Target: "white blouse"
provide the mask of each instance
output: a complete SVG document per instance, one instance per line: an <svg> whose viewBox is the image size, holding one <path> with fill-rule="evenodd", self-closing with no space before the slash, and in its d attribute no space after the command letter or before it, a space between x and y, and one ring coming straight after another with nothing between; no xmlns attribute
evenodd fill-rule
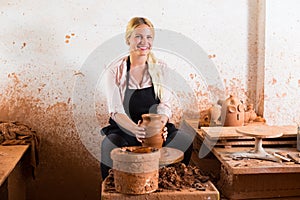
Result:
<svg viewBox="0 0 300 200"><path fill-rule="evenodd" d="M126 79L127 69L127 56L111 64L107 69L105 76L105 89L108 107L108 110L113 120L116 113L121 113L126 114L123 105L124 96L127 85ZM165 63L159 61L154 65L155 69L155 73L150 74L150 70L147 69L142 80L140 84L133 78L129 76L128 84L128 88L133 89L141 89L145 88L150 87L154 84L160 85L161 95L159 95L160 103L157 108L157 113L167 115L170 119L172 115L171 106L171 91L167 90L164 86L167 79L166 74L167 67ZM157 96L157 87L154 87L155 93ZM160 78L157 78L157 74Z"/></svg>

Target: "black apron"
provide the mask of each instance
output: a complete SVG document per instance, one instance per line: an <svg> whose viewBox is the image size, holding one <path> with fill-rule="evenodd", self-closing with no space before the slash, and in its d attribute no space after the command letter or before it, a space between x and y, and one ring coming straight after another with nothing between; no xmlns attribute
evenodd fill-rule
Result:
<svg viewBox="0 0 300 200"><path fill-rule="evenodd" d="M124 96L123 106L126 114L131 118L133 122L138 123L138 121L142 119L141 115L143 114L150 113L157 113L157 107L160 102L160 100L159 99L155 97L155 94L153 84L151 87L140 89L129 89L128 86L129 80L130 60L128 56L127 63L127 69L126 80L127 84ZM102 134L108 135L112 133L125 134L125 130L120 128L116 122L111 118L109 120L109 126L105 127L101 130ZM177 130L173 124L169 123L167 123L168 132L176 131ZM134 136L133 134L127 132L127 134Z"/></svg>

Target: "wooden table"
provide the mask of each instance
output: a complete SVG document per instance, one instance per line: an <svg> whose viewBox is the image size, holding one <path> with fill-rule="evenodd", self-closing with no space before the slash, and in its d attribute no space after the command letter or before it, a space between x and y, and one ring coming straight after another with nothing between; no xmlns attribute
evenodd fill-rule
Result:
<svg viewBox="0 0 300 200"><path fill-rule="evenodd" d="M15 194L10 194L8 189L10 186L8 182L8 178L9 178L19 162L29 147L29 145L22 145L2 146L0 144L0 194L0 198L1 200L5 200L12 196L15 196L16 198L11 197L13 198L11 199L21 199L16 197L16 196L20 195L15 192L13 193Z"/></svg>
<svg viewBox="0 0 300 200"><path fill-rule="evenodd" d="M280 197L287 199L300 199L300 165L293 162L276 162L258 159L233 159L232 155L238 152L245 152L255 148L255 140L251 137L246 136L241 134L236 131L237 127L204 127L199 130L197 120L186 120L186 123L193 127L197 134L195 139L194 150L197 151L193 158L196 164L201 166L203 171L209 173L216 177L215 184L220 192L229 199L256 199ZM273 128L282 133L281 137L270 140L262 144L268 147L264 147L265 151L272 155L275 151L284 154L292 154L296 156L300 153L296 149L292 142L296 142L296 126L276 126L268 128ZM199 159L199 149L205 149L211 152L207 156ZM249 126L249 130L260 126L268 126L264 124L253 124ZM211 167L204 164L203 163L211 163ZM285 138L292 139L286 143ZM246 126L242 129L247 129ZM285 145L288 147L283 148Z"/></svg>

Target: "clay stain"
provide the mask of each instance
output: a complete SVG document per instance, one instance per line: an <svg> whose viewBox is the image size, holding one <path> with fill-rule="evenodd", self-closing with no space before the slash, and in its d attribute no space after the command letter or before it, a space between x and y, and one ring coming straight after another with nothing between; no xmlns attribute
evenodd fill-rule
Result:
<svg viewBox="0 0 300 200"><path fill-rule="evenodd" d="M21 47L21 49L25 48L26 44L27 45L24 41Z"/></svg>
<svg viewBox="0 0 300 200"><path fill-rule="evenodd" d="M70 43L71 38L75 36L75 33L73 33L65 35L65 43Z"/></svg>
<svg viewBox="0 0 300 200"><path fill-rule="evenodd" d="M78 71L74 71L74 75L77 76L78 75L85 76L82 72Z"/></svg>
<svg viewBox="0 0 300 200"><path fill-rule="evenodd" d="M210 55L208 55L208 58L211 59L216 57L216 55L214 54Z"/></svg>
<svg viewBox="0 0 300 200"><path fill-rule="evenodd" d="M189 75L192 80L194 79L196 75L191 73L190 75Z"/></svg>
<svg viewBox="0 0 300 200"><path fill-rule="evenodd" d="M272 80L272 85L276 84L277 82L277 81L274 77Z"/></svg>

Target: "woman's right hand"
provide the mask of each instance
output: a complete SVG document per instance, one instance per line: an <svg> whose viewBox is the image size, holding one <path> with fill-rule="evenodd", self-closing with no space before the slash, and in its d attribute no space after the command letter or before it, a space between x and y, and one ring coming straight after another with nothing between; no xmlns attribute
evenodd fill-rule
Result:
<svg viewBox="0 0 300 200"><path fill-rule="evenodd" d="M145 138L146 135L145 128L141 127L140 125L142 121L140 120L139 119L137 126L142 129L138 130L137 129L135 136L136 134L136 138L141 144L143 142L142 139Z"/></svg>
<svg viewBox="0 0 300 200"><path fill-rule="evenodd" d="M141 139L145 138L146 135L145 128L140 126L140 122L138 122L138 124L132 128L131 132L135 135L138 141L141 142L140 138Z"/></svg>
<svg viewBox="0 0 300 200"><path fill-rule="evenodd" d="M145 128L140 126L141 121L138 122L138 124L134 123L127 115L119 113L115 113L117 114L114 114L113 118L117 124L118 124L125 129L135 135L138 140L139 141L141 142L140 138L141 139L145 138L146 135Z"/></svg>

